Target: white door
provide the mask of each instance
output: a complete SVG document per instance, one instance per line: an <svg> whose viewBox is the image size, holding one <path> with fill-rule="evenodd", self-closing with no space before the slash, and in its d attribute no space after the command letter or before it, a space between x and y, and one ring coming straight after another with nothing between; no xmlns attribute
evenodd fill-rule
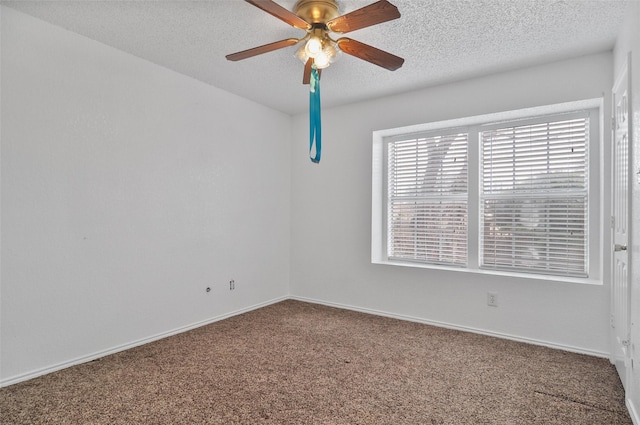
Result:
<svg viewBox="0 0 640 425"><path fill-rule="evenodd" d="M613 88L613 132L612 173L613 197L612 201L613 229L613 255L612 266L613 270L612 293L612 325L614 329L614 344L613 351L615 364L623 384L626 388L630 371L630 290L629 255L627 249L630 222L629 217L629 117L628 110L629 88L627 66L618 78Z"/></svg>

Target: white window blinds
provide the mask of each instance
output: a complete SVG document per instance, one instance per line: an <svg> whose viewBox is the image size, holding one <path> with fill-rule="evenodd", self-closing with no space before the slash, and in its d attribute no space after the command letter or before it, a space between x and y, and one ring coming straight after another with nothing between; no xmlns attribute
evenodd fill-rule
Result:
<svg viewBox="0 0 640 425"><path fill-rule="evenodd" d="M468 194L467 133L414 138L388 143L388 203L387 207L388 221L388 258L397 259L427 263L465 266L467 262L467 200Z"/></svg>
<svg viewBox="0 0 640 425"><path fill-rule="evenodd" d="M509 270L579 277L587 277L588 217L588 163L589 119L585 112L583 117L559 118L538 122L534 124L495 128L481 132L480 244L481 256L480 264L482 268Z"/></svg>

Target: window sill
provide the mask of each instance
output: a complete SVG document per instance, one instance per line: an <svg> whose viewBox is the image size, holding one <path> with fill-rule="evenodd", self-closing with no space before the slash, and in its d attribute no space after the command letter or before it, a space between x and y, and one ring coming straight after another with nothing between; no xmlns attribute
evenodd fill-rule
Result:
<svg viewBox="0 0 640 425"><path fill-rule="evenodd" d="M604 282L600 279L567 277L551 275L522 273L480 269L473 269L458 267L454 267L417 263L413 263L387 260L385 261L372 261L372 264L395 266L452 272L459 273L465 273L475 275L483 275L507 277L530 280L545 281L547 282L576 284L602 286Z"/></svg>

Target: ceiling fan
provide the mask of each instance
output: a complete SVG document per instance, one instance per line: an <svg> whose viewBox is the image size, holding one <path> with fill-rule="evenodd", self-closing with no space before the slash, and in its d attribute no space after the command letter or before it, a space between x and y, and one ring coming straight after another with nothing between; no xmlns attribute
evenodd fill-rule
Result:
<svg viewBox="0 0 640 425"><path fill-rule="evenodd" d="M352 12L340 16L336 0L298 0L292 12L270 0L244 0L292 26L307 31L301 39L289 38L225 56L228 60L237 61L304 42L297 52L297 56L305 63L303 78L303 84L309 84L312 68L319 71L331 64L339 53L343 52L387 69L393 71L401 67L404 62L402 58L347 37L342 37L335 40L328 34L332 32L343 34L399 18L400 14L397 8L386 0L381 0Z"/></svg>

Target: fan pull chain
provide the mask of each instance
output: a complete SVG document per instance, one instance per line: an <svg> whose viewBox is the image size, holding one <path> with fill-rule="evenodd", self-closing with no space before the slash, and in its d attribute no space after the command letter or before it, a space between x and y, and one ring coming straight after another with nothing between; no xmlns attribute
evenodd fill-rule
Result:
<svg viewBox="0 0 640 425"><path fill-rule="evenodd" d="M311 161L314 163L319 163L321 156L321 117L320 94L319 72L314 64L311 71L310 86L310 149L309 153Z"/></svg>

